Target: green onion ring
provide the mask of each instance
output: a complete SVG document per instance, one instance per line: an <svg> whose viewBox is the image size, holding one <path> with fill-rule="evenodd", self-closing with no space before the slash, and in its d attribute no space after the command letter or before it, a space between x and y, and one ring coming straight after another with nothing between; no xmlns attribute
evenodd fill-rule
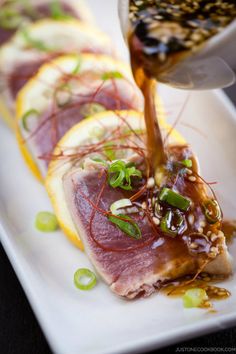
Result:
<svg viewBox="0 0 236 354"><path fill-rule="evenodd" d="M118 215L119 213L119 211L118 210L125 207L132 206L132 201L131 203L130 199L125 198L123 199L118 200L111 204L110 208L110 212L111 211L113 215Z"/></svg>
<svg viewBox="0 0 236 354"><path fill-rule="evenodd" d="M184 216L177 210L168 210L167 212L161 220L160 226L162 231L168 235L172 237L176 237L179 234L183 233L184 229L186 228L186 224ZM174 218L178 218L177 219L176 225L173 224ZM172 226L176 227L174 228L176 229L172 230Z"/></svg>
<svg viewBox="0 0 236 354"><path fill-rule="evenodd" d="M49 212L42 211L37 214L35 220L35 226L39 231L44 232L52 232L57 230L59 226L58 223L56 216L53 213Z"/></svg>
<svg viewBox="0 0 236 354"><path fill-rule="evenodd" d="M183 304L185 308L190 308L199 307L204 304L205 301L209 299L205 290L201 288L190 288L192 289L188 289L183 296Z"/></svg>
<svg viewBox="0 0 236 354"><path fill-rule="evenodd" d="M81 268L77 270L74 275L74 283L77 288L84 291L91 290L96 285L97 281L95 274L90 270L86 268ZM87 280L87 282L84 281Z"/></svg>
<svg viewBox="0 0 236 354"><path fill-rule="evenodd" d="M25 131L30 132L29 121L30 117L35 116L33 117L37 117L39 116L39 112L35 109L31 109L29 110L23 115L22 120L22 125Z"/></svg>
<svg viewBox="0 0 236 354"><path fill-rule="evenodd" d="M118 187L122 184L124 177L125 179L125 174L124 170L122 170L118 173L115 173L114 175L110 177L109 182L110 185L114 188Z"/></svg>
<svg viewBox="0 0 236 354"><path fill-rule="evenodd" d="M214 224L221 220L222 216L221 210L218 203L215 199L211 200L212 199L208 199L202 204L204 211L205 216L209 224Z"/></svg>

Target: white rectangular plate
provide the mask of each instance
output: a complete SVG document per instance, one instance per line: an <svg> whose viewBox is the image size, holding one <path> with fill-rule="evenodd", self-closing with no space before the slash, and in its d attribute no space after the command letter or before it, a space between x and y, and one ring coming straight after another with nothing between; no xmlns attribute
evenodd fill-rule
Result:
<svg viewBox="0 0 236 354"><path fill-rule="evenodd" d="M215 303L217 313L211 314L199 309L184 309L181 299L171 299L158 293L146 300L126 301L118 298L110 292L107 286L101 280L93 291L83 292L76 289L73 284L73 274L76 269L82 267L92 267L86 256L70 244L61 232L43 234L34 229L34 217L39 210L51 210L50 203L43 187L30 174L23 162L13 134L0 122L0 210L1 220L0 231L2 243L7 253L53 351L59 354L93 354L136 353L159 347L215 330L225 328L236 322L236 280L235 275L221 285L232 291L232 296L227 300ZM218 184L216 188L226 216L236 217L236 186L235 182L236 172L236 113L229 101L221 92L208 92L196 93L192 92L182 116L179 129L191 144L199 157L202 168L202 174L208 181L217 180ZM118 45L123 56L126 56L120 33L116 11L116 1L90 0L90 4L102 28L110 34ZM186 92L160 88L170 119L174 120L186 97ZM235 246L230 248L232 254L236 255ZM196 131L185 124L198 127Z"/></svg>

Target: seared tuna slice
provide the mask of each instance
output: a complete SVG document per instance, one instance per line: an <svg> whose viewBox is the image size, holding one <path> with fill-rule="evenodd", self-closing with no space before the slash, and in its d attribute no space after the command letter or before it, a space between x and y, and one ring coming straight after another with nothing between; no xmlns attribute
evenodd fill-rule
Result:
<svg viewBox="0 0 236 354"><path fill-rule="evenodd" d="M104 168L98 170L91 168L87 170L79 168L74 168L65 175L63 181L66 200L74 223L83 242L85 250L98 273L116 294L131 299L139 295L149 296L164 283L183 276L197 273L206 263L207 254L212 246L212 242L204 237L198 236L200 243L203 247L202 252L192 252L189 246L189 236L185 233L174 238L164 235L160 232L155 232L147 217L139 213L131 214L132 218L138 225L141 231L142 238L138 240L130 238L109 221L103 211L109 210L112 203L127 196L120 188L110 188L107 182L107 174ZM217 243L219 254L205 266L204 271L214 274L223 274L227 275L232 271L224 236L220 233Z"/></svg>

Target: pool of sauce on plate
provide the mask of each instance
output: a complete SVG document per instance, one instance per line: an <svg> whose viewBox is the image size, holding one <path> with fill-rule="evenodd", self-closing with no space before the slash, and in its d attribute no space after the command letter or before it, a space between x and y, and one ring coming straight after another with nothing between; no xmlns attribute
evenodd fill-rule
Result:
<svg viewBox="0 0 236 354"><path fill-rule="evenodd" d="M230 291L222 287L216 286L215 283L221 282L226 279L224 276L216 275L210 275L206 273L201 273L196 279L192 280L190 276L177 280L163 286L161 292L171 297L182 297L187 290L194 288L200 288L205 290L208 297L208 299L204 300L200 307L206 309L210 312L214 313L216 311L213 306L212 301L215 300L224 300L230 297L231 295Z"/></svg>

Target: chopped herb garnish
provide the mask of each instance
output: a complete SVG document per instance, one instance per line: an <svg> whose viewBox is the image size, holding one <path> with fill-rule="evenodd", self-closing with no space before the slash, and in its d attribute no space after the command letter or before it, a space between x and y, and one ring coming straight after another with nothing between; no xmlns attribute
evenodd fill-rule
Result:
<svg viewBox="0 0 236 354"><path fill-rule="evenodd" d="M10 7L12 6L4 6L1 8L0 15L0 27L1 27L8 30L12 30L16 29L20 26L22 22L22 18L20 14L15 10Z"/></svg>
<svg viewBox="0 0 236 354"><path fill-rule="evenodd" d="M80 72L82 61L83 60L79 57L77 61L76 65L72 72L72 75L76 75Z"/></svg>
<svg viewBox="0 0 236 354"><path fill-rule="evenodd" d="M107 162L104 160L103 159L94 157L94 158L91 159L97 163L99 163L105 166L107 166Z"/></svg>
<svg viewBox="0 0 236 354"><path fill-rule="evenodd" d="M192 160L190 159L185 159L181 161L181 164L188 168L191 168L192 166Z"/></svg>
<svg viewBox="0 0 236 354"><path fill-rule="evenodd" d="M43 41L36 39L30 36L29 32L28 32L25 27L21 32L25 41L29 47L35 48L41 51L48 52L53 50L53 48L48 47Z"/></svg>
<svg viewBox="0 0 236 354"><path fill-rule="evenodd" d="M121 160L117 160L110 165L108 169L108 180L111 187L115 188L119 187L125 190L132 190L132 186L131 185L132 181L132 177L136 177L140 179L142 176L142 174L140 170L136 169L136 167L125 162Z"/></svg>
<svg viewBox="0 0 236 354"><path fill-rule="evenodd" d="M142 237L140 228L139 227L133 220L133 219L126 215L120 214L116 216L108 216L108 219L114 224L122 231L130 237L138 240L139 239Z"/></svg>
<svg viewBox="0 0 236 354"><path fill-rule="evenodd" d="M102 75L102 80L107 81L105 80L114 79L122 79L123 77L123 76L120 72L116 71L110 71L112 72L107 72Z"/></svg>
<svg viewBox="0 0 236 354"><path fill-rule="evenodd" d="M184 231L186 225L184 216L177 210L173 211L172 210L168 210L164 217L162 217L160 226L162 231L172 237L174 237L180 234Z"/></svg>
<svg viewBox="0 0 236 354"><path fill-rule="evenodd" d="M217 201L209 199L210 200L207 200L202 204L204 211L205 216L209 224L214 224L221 220L222 216L221 210Z"/></svg>
<svg viewBox="0 0 236 354"><path fill-rule="evenodd" d="M179 209L184 210L182 211L187 211L191 203L191 201L180 194L166 187L162 189L159 196L159 200Z"/></svg>
<svg viewBox="0 0 236 354"><path fill-rule="evenodd" d="M50 4L51 17L56 20L64 20L73 18L73 17L64 11L59 0L52 0Z"/></svg>
<svg viewBox="0 0 236 354"><path fill-rule="evenodd" d="M23 115L22 119L22 123L24 130L26 130L28 133L31 129L30 128L30 120L32 120L32 118L38 118L39 114L39 112L35 109L31 109L29 110Z"/></svg>
<svg viewBox="0 0 236 354"><path fill-rule="evenodd" d="M104 144L104 154L106 155L107 159L111 161L116 159L116 154L114 150L115 144L112 142L108 142Z"/></svg>

